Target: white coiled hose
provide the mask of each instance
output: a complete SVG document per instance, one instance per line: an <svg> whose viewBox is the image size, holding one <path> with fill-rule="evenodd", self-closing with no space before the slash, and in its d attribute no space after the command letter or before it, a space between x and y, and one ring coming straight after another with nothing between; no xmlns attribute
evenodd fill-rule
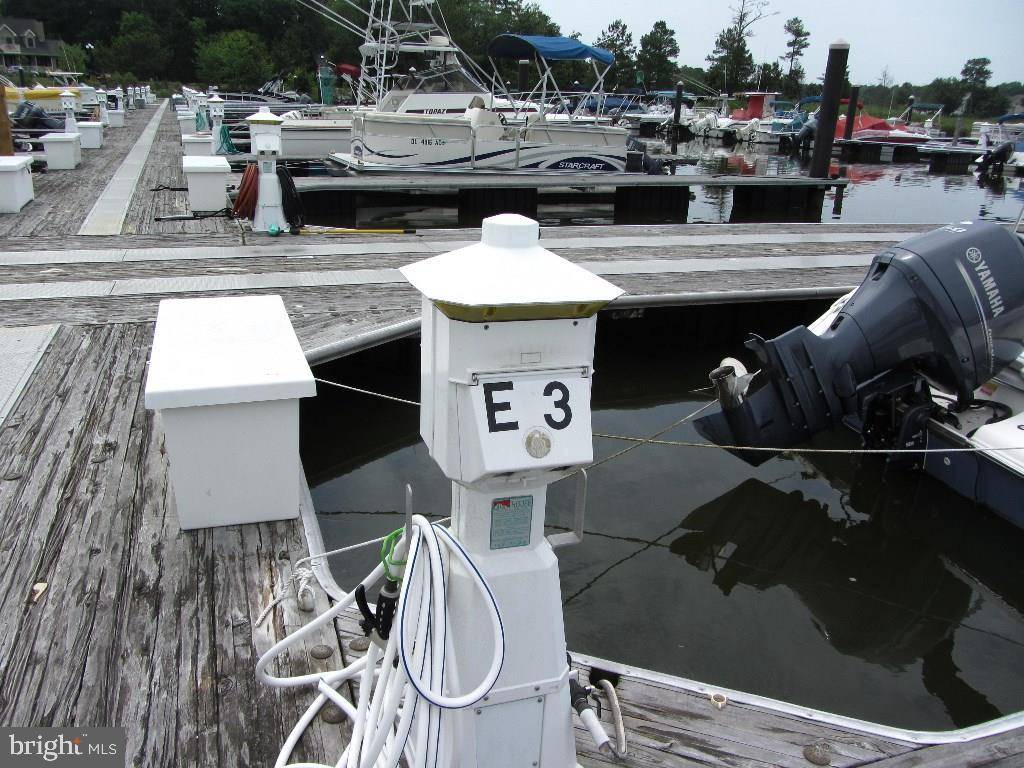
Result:
<svg viewBox="0 0 1024 768"><path fill-rule="evenodd" d="M352 739L334 766L310 763L291 764L288 768L395 768L404 754L412 768L435 768L440 750L442 710L466 708L478 702L491 690L501 670L505 652L503 627L497 604L488 584L461 545L446 529L416 514L411 521L411 541L401 541L395 551L408 553L401 584L394 625L382 650L375 635L365 656L340 670L279 678L266 671L275 658L346 611L354 603L354 590L325 613L273 646L256 664L256 679L273 687L315 687L318 694L294 727L282 748L274 768L283 768L305 730L328 701L337 705L353 723ZM447 657L451 650L447 613L445 555L463 568L482 597L492 630L493 650L490 667L482 680L470 691L457 695L444 694L445 674L455 667ZM340 685L359 676L360 684L356 707L336 691ZM386 572L381 563L361 583L366 590L374 586ZM409 739L420 700L427 706L415 720L418 735L411 746Z"/></svg>

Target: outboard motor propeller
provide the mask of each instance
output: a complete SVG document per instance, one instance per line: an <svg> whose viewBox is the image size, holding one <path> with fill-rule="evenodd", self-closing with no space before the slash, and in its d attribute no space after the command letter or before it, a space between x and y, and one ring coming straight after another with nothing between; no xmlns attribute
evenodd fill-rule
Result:
<svg viewBox="0 0 1024 768"><path fill-rule="evenodd" d="M826 328L818 334L803 325L767 341L755 335L745 345L757 355L762 370L752 379L741 380L725 366L715 370L711 377L719 393L721 411L698 420L697 427L706 437L721 445L790 447L845 420L860 428L868 444L908 446L908 439L896 416L914 408L920 422L931 404L930 384L956 396L956 411L971 404L974 390L1016 359L1024 347L1024 240L997 224L964 221L907 240L875 257L865 279ZM770 457L767 452L735 452L754 465ZM881 403L889 417L890 428L871 422ZM747 387L757 381L761 387L750 394Z"/></svg>

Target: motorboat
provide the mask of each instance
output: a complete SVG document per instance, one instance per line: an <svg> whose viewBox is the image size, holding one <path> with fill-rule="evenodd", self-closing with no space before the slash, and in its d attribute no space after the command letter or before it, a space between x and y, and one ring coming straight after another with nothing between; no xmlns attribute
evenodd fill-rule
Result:
<svg viewBox="0 0 1024 768"><path fill-rule="evenodd" d="M893 467L922 469L962 495L984 505L1019 527L1024 527L1024 345L1024 237L1000 225L978 221L959 221L909 239L876 255L860 288L838 300L819 319L769 340L753 335L745 346L756 355L759 370L749 374L741 361L728 359L711 374L722 410L696 422L702 434L753 464L760 464L778 449L790 449L831 428L846 426L858 431L867 450L885 454Z"/></svg>
<svg viewBox="0 0 1024 768"><path fill-rule="evenodd" d="M351 8L353 20L365 15L365 27L318 4L308 6L326 19L361 38L359 65L328 63L333 77L347 83L352 91L352 103L294 106L282 111L282 150L285 157L323 157L333 153L350 153L353 113L372 111L390 114L427 115L462 117L471 105L482 101L484 108L502 115L506 122L521 123L541 110L540 103L499 95L483 84L490 78L454 41L434 0L422 0L409 4L391 0L373 3L368 10L350 0L343 0ZM562 122L565 115L548 114L549 122ZM325 103L333 100L323 95Z"/></svg>
<svg viewBox="0 0 1024 768"><path fill-rule="evenodd" d="M514 106L512 116L495 108L493 99L490 108L482 96L476 96L462 115L400 112L377 110L358 111L353 115L351 152L331 154L331 160L352 171L397 171L536 170L580 172L625 171L626 165L628 130L580 120L584 100L573 110L552 73L552 61L591 61L598 78L586 97L601 94L604 76L615 61L611 52L570 38L501 34L490 42L486 53L493 63L495 59L534 59L541 77L525 100L513 100L510 94L494 92L503 86L500 76L491 78L492 96L503 97ZM546 106L550 101L563 106L564 119L557 122L549 120ZM521 124L510 119L524 116L522 105L542 104L541 108L525 113L525 121Z"/></svg>
<svg viewBox="0 0 1024 768"><path fill-rule="evenodd" d="M719 98L720 103L718 109L709 112L699 123L695 123L695 131L711 138L717 138L728 144L755 139L762 122L771 120L775 114L775 102L779 92L752 91L735 94L748 100L744 106L729 110L729 96L723 93Z"/></svg>
<svg viewBox="0 0 1024 768"><path fill-rule="evenodd" d="M932 105L938 108L926 121L924 125L913 125L909 123L910 107L899 116L886 119L877 118L860 109L855 119L852 139L858 141L910 144L923 144L933 140L934 124L942 110L942 105ZM846 115L840 115L837 120L835 138L844 138L846 129ZM923 109L930 105L920 105Z"/></svg>

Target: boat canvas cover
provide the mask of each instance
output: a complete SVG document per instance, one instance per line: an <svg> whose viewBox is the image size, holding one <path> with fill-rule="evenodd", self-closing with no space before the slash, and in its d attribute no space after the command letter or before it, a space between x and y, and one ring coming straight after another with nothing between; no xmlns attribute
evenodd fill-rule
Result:
<svg viewBox="0 0 1024 768"><path fill-rule="evenodd" d="M584 60L593 59L610 66L614 61L614 56L609 50L589 45L568 37L557 37L522 35L506 33L496 36L488 46L487 55L491 57L517 59L528 58L535 54L547 60Z"/></svg>

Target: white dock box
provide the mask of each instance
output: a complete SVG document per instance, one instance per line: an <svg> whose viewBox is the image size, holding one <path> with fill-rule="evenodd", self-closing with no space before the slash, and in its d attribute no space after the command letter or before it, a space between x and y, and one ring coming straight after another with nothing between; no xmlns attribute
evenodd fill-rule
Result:
<svg viewBox="0 0 1024 768"><path fill-rule="evenodd" d="M189 134L182 137L183 156L210 156L213 154L212 149L213 140L211 134Z"/></svg>
<svg viewBox="0 0 1024 768"><path fill-rule="evenodd" d="M31 171L32 157L28 155L8 156L0 156L0 213L17 213L29 202L34 199L34 192Z"/></svg>
<svg viewBox="0 0 1024 768"><path fill-rule="evenodd" d="M227 179L230 172L230 165L225 157L205 155L207 156L186 156L182 158L182 167L187 182L189 206L192 211L218 211L228 206L227 189Z"/></svg>
<svg viewBox="0 0 1024 768"><path fill-rule="evenodd" d="M89 122L78 121L77 124L78 131L81 135L81 144L83 149L98 149L103 147L103 126L102 122L87 121Z"/></svg>
<svg viewBox="0 0 1024 768"><path fill-rule="evenodd" d="M71 170L76 168L82 161L81 135L77 133L54 132L45 134L41 137L44 148L44 152L48 170Z"/></svg>
<svg viewBox="0 0 1024 768"><path fill-rule="evenodd" d="M223 298L171 299L160 302L145 392L147 408L157 410L162 421L180 526L189 529L296 518L300 504L299 399L317 394L313 378L279 295Z"/></svg>
<svg viewBox="0 0 1024 768"><path fill-rule="evenodd" d="M196 127L195 119L196 119L195 113L191 111L179 111L176 116L179 123L179 126L182 136L194 134Z"/></svg>
<svg viewBox="0 0 1024 768"><path fill-rule="evenodd" d="M125 123L125 115L124 110L116 109L108 109L108 118L110 127L124 127Z"/></svg>

